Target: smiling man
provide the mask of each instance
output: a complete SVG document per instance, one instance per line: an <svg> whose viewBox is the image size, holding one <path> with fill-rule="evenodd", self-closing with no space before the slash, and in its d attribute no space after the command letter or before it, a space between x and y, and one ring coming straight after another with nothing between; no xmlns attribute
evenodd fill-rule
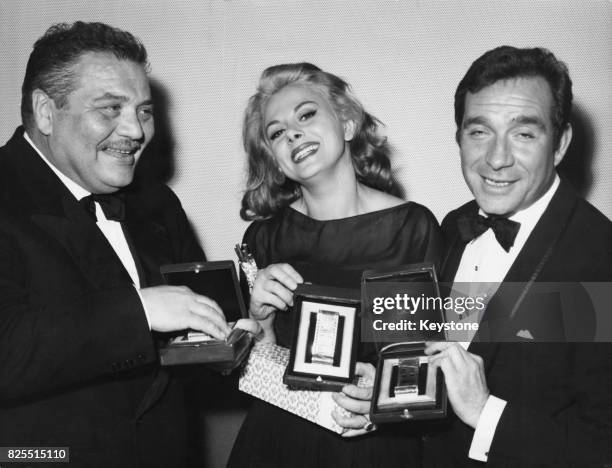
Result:
<svg viewBox="0 0 612 468"><path fill-rule="evenodd" d="M187 466L185 410L180 386L159 368L152 331L165 332L192 328L223 339L229 330L222 312L216 303L185 288L162 286L159 265L200 260L205 257L174 194L165 186L136 189L131 186L137 164L154 133L153 108L147 75L147 55L144 46L129 33L98 22L53 25L35 44L27 65L22 91L22 125L0 152L0 373L0 440L3 446L30 447L69 447L71 463L77 466Z"/></svg>
<svg viewBox="0 0 612 468"><path fill-rule="evenodd" d="M450 213L441 224L450 246L441 275L446 281L495 284L473 343L433 343L427 348L433 366L442 368L454 414L447 428L424 436L425 466L478 466L481 461L491 466L608 466L612 461L612 393L608 389L612 388L612 349L609 343L583 343L594 335L582 334L591 316L581 288L569 287L573 282L612 282L612 223L559 178L555 169L566 153L572 137L570 119L572 96L571 83L566 66L545 49L521 49L505 46L487 52L473 63L455 92L455 116L463 175L475 200ZM558 323L562 323L563 333L551 333Z"/></svg>
<svg viewBox="0 0 612 468"><path fill-rule="evenodd" d="M487 288L487 305L471 343L454 341L429 343L430 369L442 369L452 411L445 420L411 427L422 434L421 467L442 468L490 466L503 467L612 467L612 344L594 341L593 305L583 285L595 281L609 290L612 279L612 222L572 190L557 174L556 168L565 155L572 136L570 118L572 98L571 83L566 66L543 48L525 49L503 46L485 53L473 63L455 91L456 138L459 145L463 175L475 199L447 215L441 225L449 246L441 272L441 280L452 282L457 291L466 287ZM364 415L369 411L372 389L348 385L335 400L357 416L336 418L353 435L363 434ZM374 367L361 365L357 370L373 381ZM599 336L609 339L611 330L599 329Z"/></svg>
<svg viewBox="0 0 612 468"><path fill-rule="evenodd" d="M465 113L457 136L461 151L462 168L465 179L481 210L488 215L511 217L520 211L527 209L549 190L555 179L555 167L561 162L572 136L571 126L556 130L550 115L553 108L553 99L550 87L543 77L529 77L519 77L498 81L476 93L468 93L465 97Z"/></svg>

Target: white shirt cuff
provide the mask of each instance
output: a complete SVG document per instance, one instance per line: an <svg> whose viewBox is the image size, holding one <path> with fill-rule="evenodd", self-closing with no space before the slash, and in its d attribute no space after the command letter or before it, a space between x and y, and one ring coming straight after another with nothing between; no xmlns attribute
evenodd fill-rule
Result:
<svg viewBox="0 0 612 468"><path fill-rule="evenodd" d="M490 395L487 400L477 423L468 456L472 459L484 462L488 461L488 455L496 429L507 402L494 396Z"/></svg>
<svg viewBox="0 0 612 468"><path fill-rule="evenodd" d="M149 317L149 314L145 306L145 304L141 295L140 291L138 287L134 286L138 295L143 308L149 329L150 331L151 329L151 325Z"/></svg>

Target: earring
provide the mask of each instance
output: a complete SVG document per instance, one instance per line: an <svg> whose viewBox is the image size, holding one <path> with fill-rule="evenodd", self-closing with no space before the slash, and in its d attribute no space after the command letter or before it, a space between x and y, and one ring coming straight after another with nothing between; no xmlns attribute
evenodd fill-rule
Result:
<svg viewBox="0 0 612 468"><path fill-rule="evenodd" d="M286 177L284 173L278 164L275 164L275 168L276 170L273 176L273 178L274 182L278 185L282 185L286 182Z"/></svg>

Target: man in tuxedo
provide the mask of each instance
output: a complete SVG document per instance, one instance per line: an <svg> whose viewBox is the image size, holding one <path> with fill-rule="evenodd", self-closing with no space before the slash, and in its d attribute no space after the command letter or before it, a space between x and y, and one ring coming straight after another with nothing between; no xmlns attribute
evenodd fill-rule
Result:
<svg viewBox="0 0 612 468"><path fill-rule="evenodd" d="M556 167L564 157L572 137L570 119L572 94L567 67L546 49L520 49L504 46L487 52L473 63L455 92L455 116L463 175L475 199L447 215L442 224L449 248L441 277L455 283L497 283L480 322L480 329L467 349L468 343L431 343L427 349L432 365L443 370L451 406L458 419L452 421L452 428L425 439L425 466L471 466L477 460L493 466L610 466L612 431L612 346L608 343L583 343L593 338L592 304L578 282L612 282L612 223L557 176ZM559 331L547 336L546 326Z"/></svg>
<svg viewBox="0 0 612 468"><path fill-rule="evenodd" d="M441 225L449 246L440 277L460 289L462 284L483 285L489 299L473 341L428 343L431 369L442 368L452 410L446 421L422 426L424 467L487 466L527 467L536 466L612 466L612 344L592 343L594 328L593 306L581 282L612 282L612 223L557 176L556 168L565 155L573 134L569 121L572 101L571 83L566 66L547 50L502 47L487 52L474 62L455 91L455 116L463 175L475 199L447 215ZM366 406L351 398L366 398L371 391L350 386L336 400L348 409L364 414ZM369 427L363 416L339 419L348 428ZM361 368L361 372L372 377L372 368Z"/></svg>
<svg viewBox="0 0 612 468"><path fill-rule="evenodd" d="M153 107L147 75L147 55L144 46L129 33L100 23L80 23L53 25L33 46L22 86L22 125L0 151L0 411L0 440L3 446L38 447L69 447L74 466L186 466L185 412L181 387L159 367L153 333L192 328L222 339L230 331L218 304L185 288L163 286L159 268L162 264L201 260L205 258L176 196L165 186L136 189L130 186L138 160L154 134Z"/></svg>

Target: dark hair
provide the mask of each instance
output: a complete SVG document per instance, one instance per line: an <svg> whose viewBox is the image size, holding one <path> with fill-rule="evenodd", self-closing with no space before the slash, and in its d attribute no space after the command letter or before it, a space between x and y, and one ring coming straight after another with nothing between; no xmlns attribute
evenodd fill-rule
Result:
<svg viewBox="0 0 612 468"><path fill-rule="evenodd" d="M561 137L569 122L572 105L572 85L567 66L556 58L553 53L543 48L517 48L509 46L501 46L487 52L473 62L469 69L459 84L455 93L455 120L457 127L457 141L459 141L460 133L465 107L465 98L467 93L475 93L501 80L524 77L542 77L547 81L550 87L553 99L551 114L553 129L553 138L555 149L557 148Z"/></svg>
<svg viewBox="0 0 612 468"><path fill-rule="evenodd" d="M330 102L339 119L355 121L355 133L349 144L353 166L358 180L365 185L390 193L397 193L398 189L392 178L389 158L391 151L385 137L378 133L380 121L365 111L362 105L352 93L349 84L335 75L328 73L309 63L280 64L268 68L261 74L256 93L249 100L244 116L243 127L243 143L248 159L247 187L242 200L241 217L246 220L264 219L272 216L301 196L301 189L298 183L287 178L279 171L275 161L267 146L264 125L265 106L271 97L286 86L294 84L308 86L321 92Z"/></svg>
<svg viewBox="0 0 612 468"><path fill-rule="evenodd" d="M61 23L53 25L35 43L27 64L26 71L22 87L21 115L23 124L27 128L33 127L32 91L40 89L50 96L58 107L63 107L66 103L68 94L74 90L76 83L73 68L83 54L90 52L109 53L122 60L129 60L142 65L144 69L148 71L147 53L145 48L139 40L129 33L102 23L95 22L89 23L78 21L72 24Z"/></svg>

